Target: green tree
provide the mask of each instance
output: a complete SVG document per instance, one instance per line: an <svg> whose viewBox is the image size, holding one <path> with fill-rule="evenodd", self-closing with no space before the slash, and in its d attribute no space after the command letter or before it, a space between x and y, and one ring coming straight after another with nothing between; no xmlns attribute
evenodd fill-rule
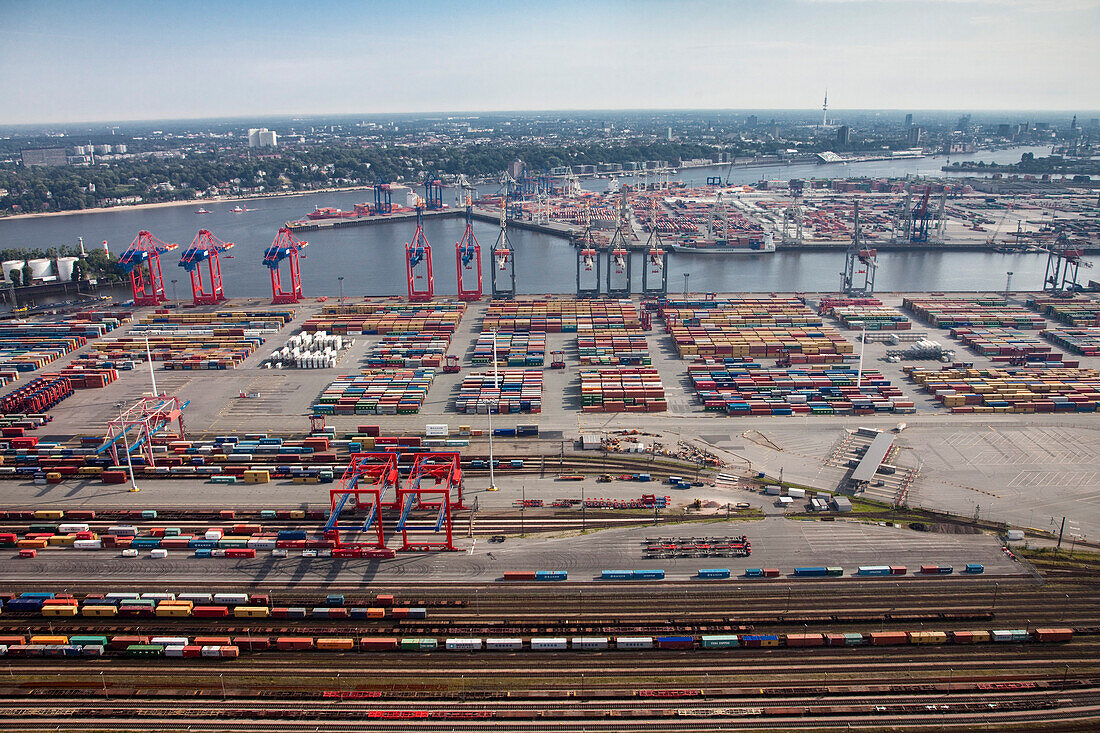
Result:
<svg viewBox="0 0 1100 733"><path fill-rule="evenodd" d="M21 276L21 270L14 268L9 272L9 277L14 286L19 287L22 281Z"/></svg>
<svg viewBox="0 0 1100 733"><path fill-rule="evenodd" d="M25 262L22 268L22 280L25 285L29 285L33 283L32 269L28 262Z"/></svg>

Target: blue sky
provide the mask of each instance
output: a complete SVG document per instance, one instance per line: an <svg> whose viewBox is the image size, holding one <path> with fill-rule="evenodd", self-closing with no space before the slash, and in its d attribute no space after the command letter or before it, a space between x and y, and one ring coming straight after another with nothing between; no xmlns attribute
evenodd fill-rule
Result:
<svg viewBox="0 0 1100 733"><path fill-rule="evenodd" d="M669 2L601 0L582 2L317 2L305 1L147 2L0 0L0 124L226 116L491 110L659 108L816 108L827 86L832 108L1094 110L1100 107L1100 0L722 0Z"/></svg>

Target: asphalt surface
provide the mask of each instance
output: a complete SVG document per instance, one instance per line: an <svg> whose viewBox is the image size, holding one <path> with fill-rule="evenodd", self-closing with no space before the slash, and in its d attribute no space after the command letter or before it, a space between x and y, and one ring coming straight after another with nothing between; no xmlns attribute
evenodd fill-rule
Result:
<svg viewBox="0 0 1100 733"><path fill-rule="evenodd" d="M123 558L115 551L48 550L31 560L6 560L0 568L0 583L82 583L165 582L166 586L209 581L290 585L360 582L493 582L507 570L569 570L569 581L593 581L605 569L664 569L668 579L689 579L701 568L730 568L736 576L751 567L777 567L785 577L801 566L842 566L849 575L861 565L906 565L912 574L922 564L951 564L959 573L967 563L982 563L988 575L1024 575L1028 569L1003 555L997 538L985 535L942 534L853 522L800 521L775 517L762 520L658 525L549 536L511 537L501 544L488 544L484 539L457 538L458 553L400 554L394 560L374 561L359 559L305 558L295 551L287 558L275 558L264 552L249 560L195 559L183 551L171 552L166 560L153 560L143 551L138 558ZM721 537L747 535L753 547L751 558L715 558L644 559L642 541L648 537ZM865 578L865 582L891 583L889 578Z"/></svg>

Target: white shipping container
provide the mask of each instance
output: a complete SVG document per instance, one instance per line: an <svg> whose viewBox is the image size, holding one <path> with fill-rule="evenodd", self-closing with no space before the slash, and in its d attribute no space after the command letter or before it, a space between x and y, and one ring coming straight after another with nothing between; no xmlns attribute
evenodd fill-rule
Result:
<svg viewBox="0 0 1100 733"><path fill-rule="evenodd" d="M181 658L183 657L184 646L182 645L165 646L164 653L166 657Z"/></svg>
<svg viewBox="0 0 1100 733"><path fill-rule="evenodd" d="M102 549L102 541L98 539L93 540L75 540L73 545L74 549L83 550L97 550Z"/></svg>
<svg viewBox="0 0 1100 733"><path fill-rule="evenodd" d="M190 601L197 604L210 604L212 601L212 594L192 593L182 593L177 596L177 600L186 601Z"/></svg>
<svg viewBox="0 0 1100 733"><path fill-rule="evenodd" d="M617 637L615 641L616 648L621 649L648 649L653 647L653 637Z"/></svg>
<svg viewBox="0 0 1100 733"><path fill-rule="evenodd" d="M118 526L113 526L109 527L107 533L110 534L121 537L133 537L137 535L137 529L135 526L123 525Z"/></svg>
<svg viewBox="0 0 1100 733"><path fill-rule="evenodd" d="M571 646L575 649L592 650L608 648L608 637L573 637Z"/></svg>
<svg viewBox="0 0 1100 733"><path fill-rule="evenodd" d="M805 490L800 488L788 488L788 496L795 498L805 498L806 494Z"/></svg>
<svg viewBox="0 0 1100 733"><path fill-rule="evenodd" d="M218 540L222 539L224 532L220 529L214 528L212 529L208 529L205 533L204 538L208 540Z"/></svg>
<svg viewBox="0 0 1100 733"><path fill-rule="evenodd" d="M86 523L76 523L72 524L60 524L58 527L58 532L63 534L90 531L90 526Z"/></svg>
<svg viewBox="0 0 1100 733"><path fill-rule="evenodd" d="M122 557L127 558L136 558L138 555L138 551L135 549L124 549L122 552Z"/></svg>
<svg viewBox="0 0 1100 733"><path fill-rule="evenodd" d="M425 427L425 435L428 437L447 437L449 434L449 428L448 424L427 424Z"/></svg>
<svg viewBox="0 0 1100 733"><path fill-rule="evenodd" d="M202 646L200 651L201 657L218 658L221 656L221 645L215 646Z"/></svg>
<svg viewBox="0 0 1100 733"><path fill-rule="evenodd" d="M448 650L466 651L475 650L479 650L483 647L481 639L445 639L445 648Z"/></svg>
<svg viewBox="0 0 1100 733"><path fill-rule="evenodd" d="M485 648L488 650L495 650L500 651L504 650L511 651L517 651L522 649L522 639L516 638L487 638L485 641Z"/></svg>
<svg viewBox="0 0 1100 733"><path fill-rule="evenodd" d="M150 644L162 644L168 646L184 646L188 644L188 637L183 637L157 636L150 639Z"/></svg>
<svg viewBox="0 0 1100 733"><path fill-rule="evenodd" d="M168 550L159 548L151 550L150 557L154 559L165 559L168 555Z"/></svg>

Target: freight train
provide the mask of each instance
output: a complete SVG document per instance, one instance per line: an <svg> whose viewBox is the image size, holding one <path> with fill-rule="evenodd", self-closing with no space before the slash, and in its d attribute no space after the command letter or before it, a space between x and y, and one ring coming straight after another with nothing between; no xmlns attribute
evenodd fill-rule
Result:
<svg viewBox="0 0 1100 733"><path fill-rule="evenodd" d="M385 652L390 651L552 651L665 650L708 650L741 648L927 645L995 643L1054 643L1072 641L1075 631L1069 628L933 631L887 631L860 633L749 634L662 636L489 637L485 638L382 637L242 636L118 636L56 635L0 636L0 656L35 657L124 655L128 656L236 658L242 649L249 651Z"/></svg>

